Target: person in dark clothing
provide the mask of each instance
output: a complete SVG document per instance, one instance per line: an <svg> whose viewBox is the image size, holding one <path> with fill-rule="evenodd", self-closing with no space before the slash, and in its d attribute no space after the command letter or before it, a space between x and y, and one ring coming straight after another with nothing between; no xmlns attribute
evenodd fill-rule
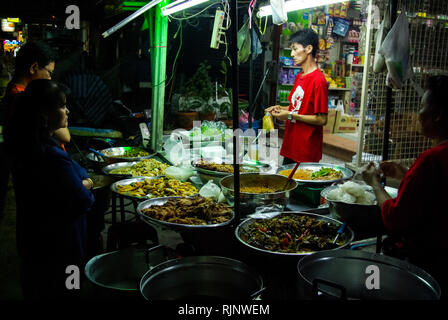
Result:
<svg viewBox="0 0 448 320"><path fill-rule="evenodd" d="M448 243L446 239L446 226L448 222L448 217L444 211L440 209L440 202L446 195L448 188L448 76L435 76L428 79L428 87L421 101L421 108L419 112L422 134L432 140L433 146L419 156L409 169L395 162L387 161L380 163L380 169L376 169L374 164L370 163L363 172L363 177L366 183L372 186L381 210L382 219L388 234L398 240L409 261L425 270L439 282L442 290L442 298L446 299L448 292L448 278L446 274L445 266L448 256ZM397 197L393 200L382 187L380 176L381 172L387 177L392 177L401 180Z"/></svg>
<svg viewBox="0 0 448 320"><path fill-rule="evenodd" d="M70 265L77 265L81 271L86 258L87 238L86 217L95 200L91 191L93 184L85 169L71 159L53 136L54 131L67 126L69 112L66 106L66 97L63 91L55 82L45 79L31 81L23 93L18 94L13 110L7 146L13 160L12 173L16 198L17 218L17 244L21 265L22 288L25 299L58 299L76 296L76 290L67 290L65 283L67 277L66 268ZM27 130L21 130L25 125Z"/></svg>

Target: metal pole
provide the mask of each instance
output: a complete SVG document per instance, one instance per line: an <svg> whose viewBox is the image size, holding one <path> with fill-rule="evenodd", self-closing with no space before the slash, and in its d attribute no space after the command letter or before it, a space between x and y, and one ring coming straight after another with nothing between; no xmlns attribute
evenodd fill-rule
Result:
<svg viewBox="0 0 448 320"><path fill-rule="evenodd" d="M151 149L155 152L159 152L162 150L163 134L164 105L165 93L167 47L168 27L168 18L162 15L161 11L161 7L165 5L165 1L159 4L158 4L155 10L155 33L153 45L153 50L154 58L152 62L153 77L152 81L153 91L152 89L151 118Z"/></svg>
<svg viewBox="0 0 448 320"><path fill-rule="evenodd" d="M363 73L362 85L360 117L358 118L360 119L358 137L357 156L357 160L356 165L358 168L361 166L363 149L365 125L365 116L367 107L368 87L368 81L370 65L371 53L371 40L372 30L373 30L371 21L372 17L372 0L369 0L368 12L367 23L367 30L365 52L364 68Z"/></svg>
<svg viewBox="0 0 448 320"><path fill-rule="evenodd" d="M251 47L251 53L249 57L249 97L248 95L249 101L249 108L248 112L249 112L248 124L248 128L252 128L252 116L254 107L253 106L253 58L252 45L254 40L253 38L253 34L252 29L249 29L250 33Z"/></svg>
<svg viewBox="0 0 448 320"><path fill-rule="evenodd" d="M238 69L238 54L237 43L238 21L238 0L232 0L230 7L230 14L232 22L231 25L231 43L230 48L232 64L232 81L233 127L234 132L233 139L233 154L234 176L234 202L235 222L239 224L240 212L240 193L239 160L239 148L237 148L239 141L239 134L238 111L239 80Z"/></svg>
<svg viewBox="0 0 448 320"><path fill-rule="evenodd" d="M386 96L386 101L385 124L384 130L383 149L383 161L389 160L389 147L390 127L390 123L391 115L393 108L393 103L392 88L387 87ZM397 15L397 0L390 0L390 26L394 25Z"/></svg>

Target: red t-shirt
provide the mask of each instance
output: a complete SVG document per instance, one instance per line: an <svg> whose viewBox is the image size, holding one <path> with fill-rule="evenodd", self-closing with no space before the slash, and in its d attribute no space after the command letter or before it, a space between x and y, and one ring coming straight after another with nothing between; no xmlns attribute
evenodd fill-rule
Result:
<svg viewBox="0 0 448 320"><path fill-rule="evenodd" d="M448 186L448 141L427 150L420 155L409 169L400 184L396 198L385 201L382 207L382 219L388 233L402 238L406 246L413 256L424 255L430 251L447 252L448 244L446 237L448 222L448 216L446 208L446 201Z"/></svg>
<svg viewBox="0 0 448 320"><path fill-rule="evenodd" d="M287 120L286 123L282 146L280 154L297 162L319 162L322 157L323 133L323 127L309 124L299 121L291 121ZM302 77L303 71L296 76L293 88L290 93L288 99L290 102L289 111L299 114L306 115L314 115L320 113L328 114L328 84L322 72L318 69Z"/></svg>

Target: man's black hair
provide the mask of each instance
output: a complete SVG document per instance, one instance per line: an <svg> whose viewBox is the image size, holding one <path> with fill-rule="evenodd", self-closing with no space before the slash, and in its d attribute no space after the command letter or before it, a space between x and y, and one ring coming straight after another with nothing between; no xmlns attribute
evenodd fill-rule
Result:
<svg viewBox="0 0 448 320"><path fill-rule="evenodd" d="M43 42L29 42L25 44L18 50L15 61L15 75L21 75L19 76L27 75L27 73L32 64L37 62L40 69L46 66L50 63L55 61L55 53L48 45Z"/></svg>
<svg viewBox="0 0 448 320"><path fill-rule="evenodd" d="M311 45L313 48L312 52L312 56L315 57L317 53L319 39L317 34L311 29L310 28L306 28L297 32L290 36L289 43L290 47L293 43L298 43L305 47L309 45Z"/></svg>

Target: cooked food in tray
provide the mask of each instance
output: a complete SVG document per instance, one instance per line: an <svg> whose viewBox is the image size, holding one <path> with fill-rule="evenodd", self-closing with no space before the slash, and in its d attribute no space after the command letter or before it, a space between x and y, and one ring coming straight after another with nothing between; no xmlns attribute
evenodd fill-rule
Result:
<svg viewBox="0 0 448 320"><path fill-rule="evenodd" d="M339 170L331 168L326 168L324 167L319 170L315 171L308 169L297 169L293 177L294 179L303 180L335 180L343 178L343 173ZM279 174L288 177L292 173L292 168L287 170L283 170L279 172Z"/></svg>
<svg viewBox="0 0 448 320"><path fill-rule="evenodd" d="M254 186L252 187L240 187L240 192L247 193L273 193L277 191L276 189L272 187L262 186Z"/></svg>
<svg viewBox="0 0 448 320"><path fill-rule="evenodd" d="M201 168L206 170L215 171L233 174L234 170L233 165L231 164L221 164L205 160L201 160L197 162L196 163L196 167ZM253 172L258 170L255 168L252 170L248 169L247 166L242 168L240 167L240 172Z"/></svg>
<svg viewBox="0 0 448 320"><path fill-rule="evenodd" d="M143 149L139 148L125 148L125 149L124 153L119 155L110 154L109 155L107 151L104 151L104 154L109 157L124 158L144 157L150 155L150 153Z"/></svg>
<svg viewBox="0 0 448 320"><path fill-rule="evenodd" d="M258 219L249 225L242 229L241 238L244 242L261 249L275 252L292 253L299 253L310 252L333 249L344 244L342 239L334 245L333 242L337 234L338 227L334 224L311 217L291 214L292 215L282 215L269 219Z"/></svg>
<svg viewBox="0 0 448 320"><path fill-rule="evenodd" d="M125 167L113 169L108 173L113 174L122 175L143 176L160 176L165 175L165 170L170 166L155 159L144 159L129 167Z"/></svg>
<svg viewBox="0 0 448 320"><path fill-rule="evenodd" d="M119 193L135 197L143 197L154 198L158 197L181 196L190 196L198 193L198 189L193 185L189 182L182 182L178 180L161 177L162 178L150 179L146 179L142 181L139 181L124 185L117 184L117 188Z"/></svg>
<svg viewBox="0 0 448 320"><path fill-rule="evenodd" d="M213 200L209 198L205 198L201 196L196 196L191 198L183 198L169 199L164 205L155 205L141 210L142 213L152 218L171 223L197 225L207 225L224 223L231 219L232 215L230 207L224 203L217 203Z"/></svg>

